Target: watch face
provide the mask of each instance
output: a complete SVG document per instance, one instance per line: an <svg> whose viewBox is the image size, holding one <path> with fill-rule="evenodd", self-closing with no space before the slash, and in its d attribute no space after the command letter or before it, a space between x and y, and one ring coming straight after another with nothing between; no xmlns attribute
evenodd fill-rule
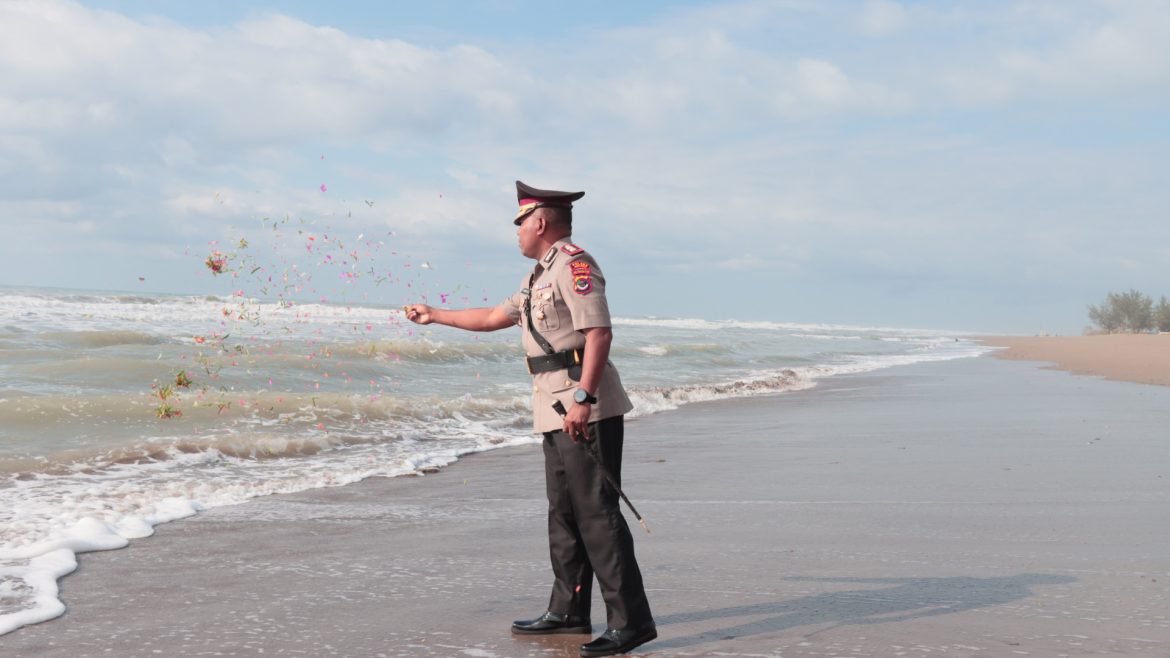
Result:
<svg viewBox="0 0 1170 658"><path fill-rule="evenodd" d="M577 389L574 394L574 398L577 403L583 403L587 401L588 395L583 389Z"/></svg>

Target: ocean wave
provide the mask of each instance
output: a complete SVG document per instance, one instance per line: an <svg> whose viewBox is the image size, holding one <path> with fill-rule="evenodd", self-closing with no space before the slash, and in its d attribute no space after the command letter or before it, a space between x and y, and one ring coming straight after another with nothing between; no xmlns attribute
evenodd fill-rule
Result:
<svg viewBox="0 0 1170 658"><path fill-rule="evenodd" d="M91 355L63 360L58 353L55 358L39 360L29 363L14 363L8 367L8 376L21 381L41 380L61 385L77 385L92 386L100 380L102 388L120 388L124 385L138 383L148 384L154 378L167 373L160 368L157 360L128 357L109 357L99 358ZM0 352L0 363L4 362L3 356Z"/></svg>
<svg viewBox="0 0 1170 658"><path fill-rule="evenodd" d="M110 395L35 395L19 392L17 396L5 398L5 402L0 405L0 427L4 427L2 434L14 434L18 432L42 432L62 424L107 424L112 421L129 423L137 419L154 419L150 409L153 404L152 398L143 395L134 397Z"/></svg>
<svg viewBox="0 0 1170 658"><path fill-rule="evenodd" d="M266 329L284 331L291 327L309 327L339 333L368 325L382 330L403 323L400 309L367 304L327 303L300 303L242 297L202 296L80 295L34 295L18 293L0 294L0 322L6 326L43 331L143 331L143 326L160 335L183 335L195 327L200 331L205 327L234 327L234 331L261 333ZM238 320L241 313L247 320Z"/></svg>
<svg viewBox="0 0 1170 658"><path fill-rule="evenodd" d="M8 398L0 406L0 425L10 430L45 428L64 423L105 424L115 421L133 426L147 425L156 428L156 433L170 431L205 431L211 426L280 424L293 428L324 421L430 420L459 418L487 421L526 415L530 409L529 397L520 395L490 395L446 397L436 395L404 397L381 393L333 393L299 394L263 391L249 393L209 391L204 394L193 392L184 399L181 419L157 420L152 412L159 399L151 394L88 396L60 395L19 396Z"/></svg>
<svg viewBox="0 0 1170 658"><path fill-rule="evenodd" d="M690 356L699 355L712 355L727 354L733 351L733 348L725 344L711 343L675 343L663 342L649 345L635 346L619 346L612 349L611 355L618 358L629 355L647 356L656 357L682 355Z"/></svg>
<svg viewBox="0 0 1170 658"><path fill-rule="evenodd" d="M57 332L43 332L38 335L38 339L67 346L85 348L99 348L123 345L154 345L163 342L162 337L138 331L124 330L91 330L89 331Z"/></svg>
<svg viewBox="0 0 1170 658"><path fill-rule="evenodd" d="M468 343L446 342L424 338L411 340L374 340L359 342L346 342L329 344L326 348L334 355L383 359L406 359L412 361L429 362L485 361L489 362L516 361L523 358L523 352L518 344L511 342L491 342L487 341Z"/></svg>
<svg viewBox="0 0 1170 658"><path fill-rule="evenodd" d="M689 403L784 393L808 389L816 385L817 380L840 375L858 374L902 365L976 357L991 350L975 343L961 343L956 347L949 341L932 342L911 353L887 355L840 355L841 362L833 364L811 365L754 373L743 377L717 383L700 383L684 385L634 388L629 391L631 398L635 402L634 417L675 409ZM946 345L949 349L942 351L937 350L938 345Z"/></svg>
<svg viewBox="0 0 1170 658"><path fill-rule="evenodd" d="M121 295L117 294L80 293L76 294L48 295L29 295L32 300L44 300L48 303L57 302L72 304L108 304L112 303L125 304L155 304L163 302L163 298L129 294Z"/></svg>
<svg viewBox="0 0 1170 658"><path fill-rule="evenodd" d="M612 320L614 326L653 327L660 328L709 331L725 329L740 329L794 332L814 332L837 331L859 333L889 333L901 335L925 335L959 337L970 336L970 332L928 329L912 329L893 327L829 324L782 322L767 321L711 320L692 318L625 318L619 317Z"/></svg>
<svg viewBox="0 0 1170 658"><path fill-rule="evenodd" d="M762 374L720 383L706 384L690 384L674 386L634 388L628 392L634 404L634 410L629 416L638 417L675 409L687 404L733 398L783 393L810 388L816 384L811 379L792 369L785 369L775 373Z"/></svg>
<svg viewBox="0 0 1170 658"><path fill-rule="evenodd" d="M819 334L795 333L791 335L794 338L806 338L816 340L848 340L852 341L857 340L864 340L866 337L854 335L837 335Z"/></svg>

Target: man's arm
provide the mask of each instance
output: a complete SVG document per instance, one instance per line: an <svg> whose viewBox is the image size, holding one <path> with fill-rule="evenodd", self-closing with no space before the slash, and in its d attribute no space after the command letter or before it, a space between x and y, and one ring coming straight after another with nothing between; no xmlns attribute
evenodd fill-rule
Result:
<svg viewBox="0 0 1170 658"><path fill-rule="evenodd" d="M595 396L609 355L613 336L611 327L592 327L581 331L585 335L584 358L579 386ZM591 410L591 404L574 403L564 418L564 431L571 437L575 438L580 435L587 435L587 427Z"/></svg>
<svg viewBox="0 0 1170 658"><path fill-rule="evenodd" d="M500 330L516 324L501 307L490 307L457 310L433 308L424 304L415 304L405 307L407 319L417 324L424 325L435 323L454 327L466 330L483 332Z"/></svg>

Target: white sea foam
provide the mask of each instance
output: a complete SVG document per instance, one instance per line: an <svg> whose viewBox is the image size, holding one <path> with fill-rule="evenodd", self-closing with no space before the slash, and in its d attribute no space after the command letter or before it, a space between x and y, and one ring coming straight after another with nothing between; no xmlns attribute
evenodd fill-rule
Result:
<svg viewBox="0 0 1170 658"><path fill-rule="evenodd" d="M863 340L864 337L856 335L833 335L819 334L795 333L791 335L794 338L805 338L817 340Z"/></svg>
<svg viewBox="0 0 1170 658"><path fill-rule="evenodd" d="M974 357L987 352L987 348L969 343L942 351L930 351L932 347L940 344L949 346L950 341L929 341L918 352L870 357L846 357L838 364L788 368L780 371L761 372L725 382L633 389L629 393L636 406L630 417L643 416L679 408L685 404L735 398L777 394L813 388L818 380L839 375L864 373L896 366Z"/></svg>
<svg viewBox="0 0 1170 658"><path fill-rule="evenodd" d="M120 332L146 329L153 336L184 340L195 334L207 333L217 328L254 335L270 332L286 335L290 333L311 335L318 330L334 337L353 333L355 326L362 330L367 325L384 331L388 323L402 323L401 312L395 308L355 304L300 303L284 304L244 297L184 296L145 298L110 295L79 295L64 297L21 294L3 294L0 290L0 324L35 332ZM245 322L237 319L242 310L248 318Z"/></svg>
<svg viewBox="0 0 1170 658"><path fill-rule="evenodd" d="M0 559L0 636L23 626L43 622L57 617L64 613L65 605L58 597L58 580L76 569L77 563L74 551L62 548L30 559L17 566L8 566Z"/></svg>
<svg viewBox="0 0 1170 658"><path fill-rule="evenodd" d="M195 454L175 453L166 461L111 466L99 472L84 469L69 475L16 481L11 488L0 490L0 500L8 507L0 549L0 633L58 616L65 610L58 598L56 580L76 568L75 553L122 548L131 540L151 535L155 525L183 518L205 509L240 503L255 497L346 485L374 476L392 477L442 467L469 453L536 441L527 433L492 430L487 424L460 419L467 427L468 436L457 444L449 441L438 448L426 445L433 438L422 433L394 444L368 445L348 450L340 448L314 460L278 460L260 461L227 457L214 450ZM19 499L19 511L8 504Z"/></svg>

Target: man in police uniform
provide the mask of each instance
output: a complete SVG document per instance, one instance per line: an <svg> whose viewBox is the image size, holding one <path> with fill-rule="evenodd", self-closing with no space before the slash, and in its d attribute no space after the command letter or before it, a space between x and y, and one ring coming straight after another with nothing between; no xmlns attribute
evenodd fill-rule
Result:
<svg viewBox="0 0 1170 658"><path fill-rule="evenodd" d="M585 194L535 189L517 180L519 211L515 219L521 254L536 261L534 272L523 277L519 291L494 308L447 310L418 304L407 307L407 318L418 324L437 323L474 331L494 331L519 324L533 386L534 429L544 437L550 554L555 579L547 611L536 619L513 622L513 634L586 634L591 632L590 609L593 575L597 578L607 610L607 631L579 649L582 657L607 656L627 652L657 636L635 556L630 530L620 511L618 492L605 481L605 468L620 485L624 414L632 409L615 367L608 359L612 335L603 274L593 257L571 242L572 204ZM588 441L597 446L600 464L586 452ZM563 418L553 405L558 401L567 410Z"/></svg>

